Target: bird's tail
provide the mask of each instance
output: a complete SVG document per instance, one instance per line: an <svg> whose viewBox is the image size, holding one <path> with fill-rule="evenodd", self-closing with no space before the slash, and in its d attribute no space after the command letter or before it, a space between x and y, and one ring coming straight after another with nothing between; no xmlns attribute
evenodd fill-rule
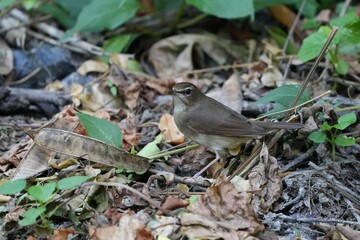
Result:
<svg viewBox="0 0 360 240"><path fill-rule="evenodd" d="M263 128L268 130L275 129L298 129L303 127L304 125L300 123L281 122L272 122L256 121L256 125Z"/></svg>

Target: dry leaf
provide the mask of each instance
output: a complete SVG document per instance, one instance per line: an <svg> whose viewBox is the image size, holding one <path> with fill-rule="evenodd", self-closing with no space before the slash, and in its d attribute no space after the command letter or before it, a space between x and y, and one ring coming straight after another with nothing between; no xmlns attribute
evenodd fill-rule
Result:
<svg viewBox="0 0 360 240"><path fill-rule="evenodd" d="M25 42L26 36L26 29L23 24L23 23L19 21L19 20L12 17L4 17L1 19L1 23L2 29L11 29L6 32L5 38L7 42L14 46L16 46L19 48L24 49Z"/></svg>
<svg viewBox="0 0 360 240"><path fill-rule="evenodd" d="M283 5L279 5L277 6L273 6L269 7L269 10L276 20L278 21L289 29L291 28L294 21L296 17L296 14L289 8ZM295 32L296 36L301 36L301 33L299 24L298 24L295 29Z"/></svg>
<svg viewBox="0 0 360 240"><path fill-rule="evenodd" d="M33 140L31 140L27 143L31 146L17 168L14 174L13 179L18 179L23 178L25 179L36 175L44 171L50 167L48 161L54 158L56 153L47 149L41 147L33 143ZM60 129L69 130L71 131L77 123L73 122L69 122L67 118L58 118L51 123L48 127L55 127Z"/></svg>
<svg viewBox="0 0 360 240"><path fill-rule="evenodd" d="M330 22L330 18L331 10L327 9L323 9L325 10L321 10L317 15L315 19L319 22L325 23L329 23Z"/></svg>
<svg viewBox="0 0 360 240"><path fill-rule="evenodd" d="M135 155L131 154L120 149L104 143L95 139L91 138L71 132L58 129L44 128L38 132L34 139L37 145L48 151L50 151L75 157L79 158L81 157L91 161L111 166L118 167L135 171L142 172L146 171L148 169L149 165L148 159Z"/></svg>
<svg viewBox="0 0 360 240"><path fill-rule="evenodd" d="M112 64L114 64L123 69L126 69L128 65L129 57L128 55L124 54L112 54L110 57L109 62Z"/></svg>
<svg viewBox="0 0 360 240"><path fill-rule="evenodd" d="M109 70L109 68L108 64L107 64L102 61L98 60L87 60L89 61L85 61L77 70L78 73L82 75L85 75L90 72L98 72L103 73Z"/></svg>
<svg viewBox="0 0 360 240"><path fill-rule="evenodd" d="M231 182L223 177L220 177L220 183L208 188L205 195L201 196L195 203L190 205L187 209L188 211L182 215L181 220L182 226L182 230L186 236L192 239L206 238L207 239L243 239L249 236L254 235L258 232L264 229L264 226L258 221L250 203L251 194L246 192L239 192Z"/></svg>
<svg viewBox="0 0 360 240"><path fill-rule="evenodd" d="M70 234L71 235L75 233L75 230L73 229L55 229L53 234L50 239L51 240L67 240Z"/></svg>
<svg viewBox="0 0 360 240"><path fill-rule="evenodd" d="M14 60L13 53L11 49L1 38L0 40L0 74L2 75L6 75L10 73L13 69L14 66L13 65Z"/></svg>
<svg viewBox="0 0 360 240"><path fill-rule="evenodd" d="M177 75L189 71L194 70L196 66L203 68L207 67L206 64L206 58L210 58L211 60L219 65L223 65L232 61L241 59L244 55L240 47L234 45L228 40L220 38L216 35L204 34L180 34L163 39L153 45L149 52L149 59L154 66L159 77L164 77Z"/></svg>
<svg viewBox="0 0 360 240"><path fill-rule="evenodd" d="M168 114L164 114L160 119L159 124L159 128L163 133L164 131L164 138L166 142L171 143L177 145L182 143L185 141L185 137L180 131L177 127L175 123L174 118L172 115Z"/></svg>
<svg viewBox="0 0 360 240"><path fill-rule="evenodd" d="M133 213L129 211L124 213L118 224L119 225L106 227L96 228L93 226L89 226L89 231L90 239L103 240L133 239L149 240L154 239L150 231L144 224L134 217Z"/></svg>
<svg viewBox="0 0 360 240"><path fill-rule="evenodd" d="M281 194L282 187L282 183L279 174L279 167L276 158L270 156L268 150L267 145L263 144L259 157L260 157L260 161L258 165L253 168L249 174L248 178L253 189L256 191L260 190L256 195L253 200L263 211L267 211L271 207L273 203L277 201Z"/></svg>
<svg viewBox="0 0 360 240"><path fill-rule="evenodd" d="M187 207L189 204L189 200L185 200L171 195L167 197L162 207L167 210L172 210L170 211L177 209Z"/></svg>
<svg viewBox="0 0 360 240"><path fill-rule="evenodd" d="M278 68L271 64L264 70L261 80L262 84L267 87L273 87L280 86L284 83L284 79L283 75L279 70Z"/></svg>

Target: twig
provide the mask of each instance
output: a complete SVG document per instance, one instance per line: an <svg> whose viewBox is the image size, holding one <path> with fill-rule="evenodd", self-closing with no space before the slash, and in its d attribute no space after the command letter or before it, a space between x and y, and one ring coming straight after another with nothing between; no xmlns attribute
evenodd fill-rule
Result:
<svg viewBox="0 0 360 240"><path fill-rule="evenodd" d="M283 52L286 52L287 49L290 41L292 37L293 33L295 29L298 24L298 23L306 5L307 1L308 0L302 0L302 3L298 11L296 18L295 18L291 27L288 33L287 37L283 46Z"/></svg>
<svg viewBox="0 0 360 240"><path fill-rule="evenodd" d="M224 65L215 67L200 69L186 72L183 74L197 74L201 73L215 71L230 68L239 68L248 67L256 63L246 63L244 64L238 64Z"/></svg>
<svg viewBox="0 0 360 240"><path fill-rule="evenodd" d="M289 163L283 167L281 169L282 172L286 172L287 171L291 168L306 160L307 159L314 153L315 149L315 145L314 145L309 149L308 149L306 153L301 155L295 159L290 161L290 163Z"/></svg>
<svg viewBox="0 0 360 240"><path fill-rule="evenodd" d="M291 108L285 110L279 111L276 112L263 115L262 116L255 119L255 120L259 120L265 118L269 116L276 115L282 113L288 112L294 110L311 102L323 97L324 96L331 93L331 91L329 90L325 92L316 97L309 100L301 104Z"/></svg>
<svg viewBox="0 0 360 240"><path fill-rule="evenodd" d="M349 224L356 225L360 225L360 223L359 222L349 221L337 219L330 219L312 218L305 218L307 217L300 218L296 216L297 217L292 217L282 214L277 214L276 216L279 218L295 222L299 222L312 223L316 222L331 223Z"/></svg>
<svg viewBox="0 0 360 240"><path fill-rule="evenodd" d="M328 48L338 29L335 25L332 29L332 31L329 36L321 51L312 67L309 72L298 93L291 106L292 107L296 106L296 105L298 101L302 95L306 87L309 82L311 77L315 71L319 63L325 54L325 53Z"/></svg>
<svg viewBox="0 0 360 240"><path fill-rule="evenodd" d="M345 15L345 14L349 7L351 2L351 0L346 0L344 4L343 5L343 6L339 15L340 17Z"/></svg>
<svg viewBox="0 0 360 240"><path fill-rule="evenodd" d="M121 183L100 182L89 182L81 185L83 187L92 186L94 185L112 187L123 188L127 190L140 197L146 201L152 206L161 210L164 214L168 215L170 214L168 210L164 209L159 203L153 200L149 197L138 191L133 188Z"/></svg>
<svg viewBox="0 0 360 240"><path fill-rule="evenodd" d="M29 79L37 74L41 69L42 68L38 67L26 76L21 79L15 81L10 83L10 85L17 85L23 83Z"/></svg>
<svg viewBox="0 0 360 240"><path fill-rule="evenodd" d="M294 56L291 56L288 62L285 70L283 79L282 84L285 84L286 81L290 72L290 70L291 64L294 58Z"/></svg>

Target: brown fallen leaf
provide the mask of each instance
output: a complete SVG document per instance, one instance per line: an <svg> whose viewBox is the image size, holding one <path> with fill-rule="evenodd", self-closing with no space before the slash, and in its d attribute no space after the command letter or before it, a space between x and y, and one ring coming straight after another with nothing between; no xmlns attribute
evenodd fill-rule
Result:
<svg viewBox="0 0 360 240"><path fill-rule="evenodd" d="M191 239L223 239L227 240L234 239L244 239L249 236L254 235L258 232L263 230L264 226L258 221L250 203L251 194L247 192L239 192L236 188L228 179L221 177L216 185L208 188L206 192L206 195L200 196L198 200L187 208L187 212L182 215L181 220L183 233Z"/></svg>
<svg viewBox="0 0 360 240"><path fill-rule="evenodd" d="M259 156L260 160L259 164L253 168L248 177L253 190L258 191L254 197L253 202L256 206L261 208L265 213L271 207L273 203L277 201L281 194L282 184L279 173L279 167L276 158L270 156L267 147L264 143Z"/></svg>
<svg viewBox="0 0 360 240"><path fill-rule="evenodd" d="M50 239L51 240L67 240L69 235L71 235L75 233L75 230L73 229L55 229L53 234Z"/></svg>
<svg viewBox="0 0 360 240"><path fill-rule="evenodd" d="M149 52L149 59L155 68L158 76L162 77L175 76L185 72L194 70L197 66L201 68L207 67L206 64L208 62L206 58L210 58L211 60L219 65L223 65L231 62L236 59L237 60L242 59L244 55L240 47L235 45L230 41L211 34L181 34L173 36L161 40L152 46Z"/></svg>
<svg viewBox="0 0 360 240"><path fill-rule="evenodd" d="M278 21L289 29L290 29L296 17L296 15L291 9L286 6L282 5L277 5L279 6L273 6L269 7L269 10L276 20ZM296 27L294 32L298 37L302 35L301 34L299 23Z"/></svg>
<svg viewBox="0 0 360 240"><path fill-rule="evenodd" d="M1 39L0 40L0 47L1 51L0 58L0 74L2 75L6 75L10 73L13 69L13 64L14 60L13 53L10 47Z"/></svg>
<svg viewBox="0 0 360 240"><path fill-rule="evenodd" d="M185 200L171 195L169 196L168 196L163 204L163 208L169 210L173 210L186 207L189 205L189 200Z"/></svg>
<svg viewBox="0 0 360 240"><path fill-rule="evenodd" d="M140 221L136 218L132 212L126 211L122 216L118 224L113 226L103 227L97 228L93 226L89 226L89 233L90 239L97 240L108 240L129 239L134 239L149 240L154 239L149 229L145 225L145 224Z"/></svg>
<svg viewBox="0 0 360 240"><path fill-rule="evenodd" d="M177 145L182 143L185 141L185 137L180 131L177 127L175 123L174 118L172 115L168 114L164 114L160 119L159 124L159 129L164 132L164 138L166 142Z"/></svg>
<svg viewBox="0 0 360 240"><path fill-rule="evenodd" d="M85 75L90 72L101 72L101 73L105 72L109 70L109 65L99 60L86 60L76 71L82 75Z"/></svg>
<svg viewBox="0 0 360 240"><path fill-rule="evenodd" d="M53 159L56 153L47 149L41 147L34 143L33 140L29 140L28 145L31 146L22 159L16 170L14 174L13 179L18 179L23 178L25 179L36 175L44 171L50 167L48 160ZM59 117L51 123L48 127L55 127L61 129L72 131L77 124L77 122L69 122L67 118ZM64 111L68 111L67 107ZM61 113L60 115L66 113Z"/></svg>
<svg viewBox="0 0 360 240"><path fill-rule="evenodd" d="M118 167L135 171L142 172L146 171L148 169L149 165L148 159L146 158L131 154L121 149L112 146L98 140L81 135L71 132L58 129L44 128L36 134L34 140L36 144L46 150L75 157L81 157L91 161L104 164L109 166Z"/></svg>

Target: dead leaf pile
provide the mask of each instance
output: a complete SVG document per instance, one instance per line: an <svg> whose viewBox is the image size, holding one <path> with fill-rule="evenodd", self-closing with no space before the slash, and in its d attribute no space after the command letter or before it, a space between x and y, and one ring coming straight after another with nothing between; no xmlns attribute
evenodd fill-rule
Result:
<svg viewBox="0 0 360 240"><path fill-rule="evenodd" d="M263 230L264 226L258 221L250 202L252 194L238 191L234 185L228 180L221 178L219 183L214 186L208 188L205 195L200 197L196 202L187 208L187 212L183 214L181 218L182 230L184 234L193 239L199 238L216 239L243 239L256 233Z"/></svg>

